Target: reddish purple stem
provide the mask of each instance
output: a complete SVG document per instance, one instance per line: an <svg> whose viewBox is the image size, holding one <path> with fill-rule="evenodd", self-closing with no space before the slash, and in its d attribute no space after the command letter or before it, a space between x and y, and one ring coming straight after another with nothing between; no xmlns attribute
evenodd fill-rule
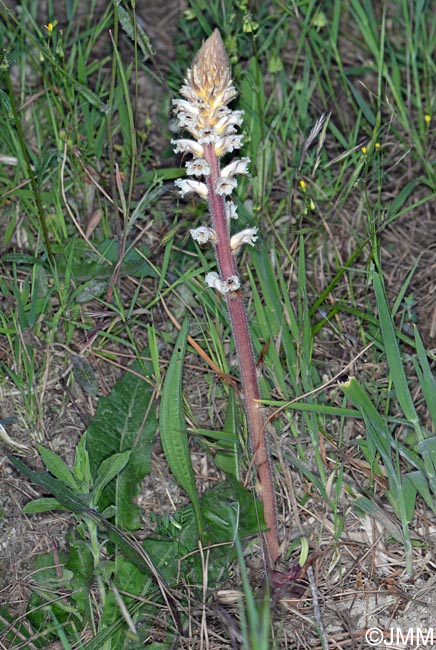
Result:
<svg viewBox="0 0 436 650"><path fill-rule="evenodd" d="M239 362L244 399L244 403L251 446L259 484L258 488L263 503L266 528L265 539L268 557L268 564L272 569L280 554L277 528L276 505L272 471L265 430L265 420L262 407L258 400L261 399L243 296L240 291L230 291L226 295L231 324ZM220 166L213 145L204 145L204 157L210 167L210 173L207 177L209 207L217 241L215 245L216 255L221 278L224 282L231 276L238 276L234 254L231 252L229 227L226 215L224 198L216 193L215 184L220 175Z"/></svg>

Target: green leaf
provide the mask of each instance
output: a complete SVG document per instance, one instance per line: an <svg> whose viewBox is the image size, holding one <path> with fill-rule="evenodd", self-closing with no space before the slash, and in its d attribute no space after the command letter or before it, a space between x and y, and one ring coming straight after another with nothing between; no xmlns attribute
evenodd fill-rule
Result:
<svg viewBox="0 0 436 650"><path fill-rule="evenodd" d="M188 322L186 319L178 336L171 360L165 378L162 390L160 408L160 434L163 450L171 471L177 481L181 485L188 495L195 511L199 536L203 539L203 526L200 506L188 443L188 438L183 403L182 387L183 365L186 349L188 326Z"/></svg>
<svg viewBox="0 0 436 650"><path fill-rule="evenodd" d="M261 505L250 490L234 479L231 478L206 491L200 498L201 511L203 515L205 542L208 548L208 582L215 581L235 556L234 539L238 536L243 539L256 535L264 528L263 510ZM160 525L156 528L156 536L148 537L144 542L144 546L169 583L175 582L181 569L186 580L201 583L204 578L204 566L198 553L193 553L198 547L198 534L196 518L191 504L177 511L170 519L162 517ZM181 565L174 561L174 557L184 557Z"/></svg>
<svg viewBox="0 0 436 650"><path fill-rule="evenodd" d="M415 512L416 499L417 493L416 482L411 479L410 475L406 474L402 478L401 482L402 492L405 504L405 508L407 516L408 523L412 522Z"/></svg>
<svg viewBox="0 0 436 650"><path fill-rule="evenodd" d="M339 385L349 399L361 410L366 425L367 441L372 444L382 458L389 482L389 489L388 496L402 525L403 539L406 558L407 573L412 576L413 570L413 549L408 525L410 512L406 500L407 495L403 494L400 472L397 462L395 466L392 458L391 445L395 450L397 460L399 455L399 448L395 439L391 435L384 418L377 412L365 390L355 379L351 378L348 382Z"/></svg>
<svg viewBox="0 0 436 650"><path fill-rule="evenodd" d="M86 447L86 433L84 433L76 446L75 457L73 467L73 475L83 489L80 491L87 493L90 489L92 483L89 461L89 456Z"/></svg>
<svg viewBox="0 0 436 650"><path fill-rule="evenodd" d="M127 464L133 451L129 450L121 453L114 454L102 462L99 468L92 493L93 495L93 504L98 504L100 498L103 490L110 482L113 479L118 475Z"/></svg>
<svg viewBox="0 0 436 650"><path fill-rule="evenodd" d="M148 36L137 20L134 25L134 23L129 13L120 5L117 7L121 27L126 34L132 41L137 43L145 60L151 57L154 53L154 51Z"/></svg>
<svg viewBox="0 0 436 650"><path fill-rule="evenodd" d="M431 371L426 352L417 328L415 327L415 340L417 353L420 367L415 363L420 385L433 423L436 429L436 381Z"/></svg>
<svg viewBox="0 0 436 650"><path fill-rule="evenodd" d="M262 75L259 69L259 63L256 59L256 57L252 57L246 67L246 71L243 78L240 90L240 104L244 111L244 119L247 132L250 136L247 145L252 160L256 160L259 153L262 149L261 142L264 136L264 131L262 127L262 122L264 118L266 98Z"/></svg>
<svg viewBox="0 0 436 650"><path fill-rule="evenodd" d="M363 98L362 96L352 83L351 83L347 77L344 77L352 93L357 104L361 110L365 118L371 126L375 127L376 121L376 117L370 106L368 104Z"/></svg>
<svg viewBox="0 0 436 650"><path fill-rule="evenodd" d="M374 461L376 450L381 455L384 460L387 459L390 463L390 452L391 442L390 433L386 421L378 412L364 389L353 376L348 382L340 383L340 387L346 395L360 411L366 424L368 448L370 455L370 461Z"/></svg>
<svg viewBox="0 0 436 650"><path fill-rule="evenodd" d="M405 476L414 486L416 490L420 495L423 499L428 507L434 512L436 512L436 505L428 487L428 482L423 471L417 470L412 472L408 472Z"/></svg>
<svg viewBox="0 0 436 650"><path fill-rule="evenodd" d="M38 450L48 471L65 484L74 490L78 489L77 483L73 475L68 467L65 463L59 456L49 449L38 444Z"/></svg>
<svg viewBox="0 0 436 650"><path fill-rule="evenodd" d="M91 397L95 397L98 395L99 385L96 375L88 361L84 358L77 355L71 355L71 361L73 369L74 379L86 395Z"/></svg>
<svg viewBox="0 0 436 650"><path fill-rule="evenodd" d="M421 455L430 459L432 463L434 468L436 468L436 435L422 440L418 444L418 450Z"/></svg>
<svg viewBox="0 0 436 650"><path fill-rule="evenodd" d="M360 510L368 514L382 524L382 525L390 536L399 542L403 542L404 539L400 529L394 522L385 512L382 508L373 501L364 496L359 496L353 503L353 509Z"/></svg>
<svg viewBox="0 0 436 650"><path fill-rule="evenodd" d="M137 362L130 367L128 372L116 383L110 395L99 400L96 413L86 433L86 449L88 453L91 475L96 481L102 462L117 453L133 451L126 466L104 489L98 506L102 510L111 504L116 506L116 520L119 527L129 530L137 529L140 525L140 509L133 501L139 491L142 479L150 470L151 454L157 428L157 422L154 405L152 401L154 392L153 385L143 379L141 363ZM147 365L146 372L151 371Z"/></svg>
<svg viewBox="0 0 436 650"><path fill-rule="evenodd" d="M378 273L372 272L371 276L373 280L378 309L380 322L386 355L397 397L401 407L408 421L416 426L419 421L407 381L393 324L390 312L386 299L381 279Z"/></svg>
<svg viewBox="0 0 436 650"><path fill-rule="evenodd" d="M225 434L228 438L225 439L219 438L220 443L215 455L214 461L216 466L228 475L234 476L235 479L239 480L239 458L238 454L240 450L240 445L238 433L241 429L240 412L234 391L230 391L228 397L227 409L224 424L224 431L229 433Z"/></svg>
<svg viewBox="0 0 436 650"><path fill-rule="evenodd" d="M395 198L390 205L387 212L386 219L387 223L397 218L401 209L408 199L411 193L415 190L416 186L422 184L422 177L417 177L408 182L397 194L396 192Z"/></svg>
<svg viewBox="0 0 436 650"><path fill-rule="evenodd" d="M108 114L112 111L112 107L108 103L104 103L99 97L86 86L82 84L76 82L75 89L91 104L99 109L103 114Z"/></svg>
<svg viewBox="0 0 436 650"><path fill-rule="evenodd" d="M29 478L36 484L43 488L43 490L54 495L59 503L66 508L76 513L82 513L89 511L88 501L85 497L77 494L61 481L44 472L37 472L31 469L19 459L10 455L9 460L19 471Z"/></svg>
<svg viewBox="0 0 436 650"><path fill-rule="evenodd" d="M69 510L69 508L60 504L58 500L54 498L50 498L42 498L36 499L26 504L23 508L23 513L28 514L32 514L46 512L54 510Z"/></svg>
<svg viewBox="0 0 436 650"><path fill-rule="evenodd" d="M114 239L106 239L99 243L95 250L82 240L72 239L59 249L58 263L59 273L66 275L69 271L78 286L76 294L78 302L85 302L102 293L106 290L115 266L118 262L119 248L118 242ZM131 248L128 240L126 246L126 251L121 264L121 273L138 278L147 277L155 277L156 273L148 262L149 248L143 244L138 244Z"/></svg>

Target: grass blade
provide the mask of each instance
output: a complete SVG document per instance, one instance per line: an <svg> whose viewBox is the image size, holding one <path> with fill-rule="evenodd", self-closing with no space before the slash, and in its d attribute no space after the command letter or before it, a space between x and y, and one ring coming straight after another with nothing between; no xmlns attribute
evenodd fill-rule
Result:
<svg viewBox="0 0 436 650"><path fill-rule="evenodd" d="M341 388L345 394L361 412L365 421L368 443L372 444L380 455L387 473L389 484L389 494L391 502L395 509L401 522L404 541L404 547L406 558L407 573L411 576L413 572L413 549L408 525L410 510L407 505L398 468L394 464L391 454L391 443L396 441L392 439L386 421L375 408L365 390L354 377L342 384Z"/></svg>
<svg viewBox="0 0 436 650"><path fill-rule="evenodd" d="M420 385L430 414L434 429L436 429L436 381L431 371L423 343L416 327L415 328L415 341L419 364L415 359L415 367L419 380Z"/></svg>
<svg viewBox="0 0 436 650"><path fill-rule="evenodd" d="M390 311L385 295L380 274L373 272L371 275L373 280L379 315L380 322L386 355L390 370L398 401L408 421L414 425L415 429L419 429L419 420L413 402L407 381L394 328Z"/></svg>

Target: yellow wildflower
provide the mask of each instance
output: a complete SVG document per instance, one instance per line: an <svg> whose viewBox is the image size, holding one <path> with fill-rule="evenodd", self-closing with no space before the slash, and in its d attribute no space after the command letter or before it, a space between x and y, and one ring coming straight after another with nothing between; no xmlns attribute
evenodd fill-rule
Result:
<svg viewBox="0 0 436 650"><path fill-rule="evenodd" d="M46 25L43 26L47 29L48 34L51 35L54 29L58 23L58 21L54 20L56 21L50 22Z"/></svg>

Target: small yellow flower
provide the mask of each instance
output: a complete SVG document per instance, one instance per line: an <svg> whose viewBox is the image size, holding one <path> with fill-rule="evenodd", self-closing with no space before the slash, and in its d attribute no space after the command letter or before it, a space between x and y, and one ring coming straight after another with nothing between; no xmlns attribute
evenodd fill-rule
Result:
<svg viewBox="0 0 436 650"><path fill-rule="evenodd" d="M366 146L362 146L361 148L361 152L365 155L367 154L367 150L368 151Z"/></svg>
<svg viewBox="0 0 436 650"><path fill-rule="evenodd" d="M376 142L375 145L375 149L378 150L380 149L381 145L379 142Z"/></svg>
<svg viewBox="0 0 436 650"><path fill-rule="evenodd" d="M425 114L424 119L424 121L427 123L425 124L430 124L431 120L432 119L430 114Z"/></svg>
<svg viewBox="0 0 436 650"><path fill-rule="evenodd" d="M304 192L307 188L306 183L302 178L299 182L300 189L301 188Z"/></svg>
<svg viewBox="0 0 436 650"><path fill-rule="evenodd" d="M47 29L48 34L51 35L58 22L56 19L55 21L51 22L50 22L46 25L43 26Z"/></svg>

